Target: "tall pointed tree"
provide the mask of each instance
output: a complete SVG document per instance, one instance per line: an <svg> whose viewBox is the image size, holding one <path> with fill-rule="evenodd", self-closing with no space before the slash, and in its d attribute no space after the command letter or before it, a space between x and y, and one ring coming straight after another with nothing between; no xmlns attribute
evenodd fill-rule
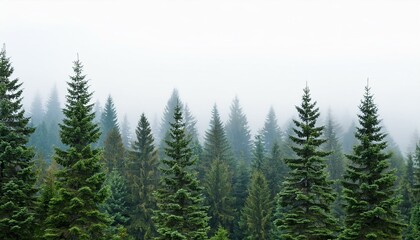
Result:
<svg viewBox="0 0 420 240"><path fill-rule="evenodd" d="M243 159L249 164L251 163L252 155L252 144L250 131L247 120L246 116L243 112L242 108L240 105L238 97L235 97L232 103L230 110L229 120L226 124L226 135L231 146L231 147L235 160Z"/></svg>
<svg viewBox="0 0 420 240"><path fill-rule="evenodd" d="M265 164L266 158L266 154L264 146L263 137L263 136L259 134L255 136L254 146L255 145L253 152L253 158L252 167L254 171L263 171L263 168Z"/></svg>
<svg viewBox="0 0 420 240"><path fill-rule="evenodd" d="M208 211L210 219L209 224L211 228L211 233L215 232L218 227L222 227L228 230L233 231L233 221L235 214L234 203L234 199L232 196L232 185L231 172L225 162L216 159L213 160L207 173L204 180L205 204L209 206L209 210Z"/></svg>
<svg viewBox="0 0 420 240"><path fill-rule="evenodd" d="M272 203L268 186L267 182L264 176L260 171L256 170L253 174L251 182L249 189L249 194L245 202L245 205L242 211L241 221L242 229L244 230L246 238L251 240L255 239L262 240L268 240L270 236L271 217L272 211Z"/></svg>
<svg viewBox="0 0 420 240"><path fill-rule="evenodd" d="M329 153L322 151L320 147L326 140L321 138L324 127L317 125L317 120L319 116L319 110L316 106L316 102L312 102L309 88L305 87L302 102L300 106L295 106L298 112L299 120L294 120L295 128L294 127L295 136L292 135L288 137L297 145L291 147L298 157L284 160L290 169L289 175L283 185L280 195L281 199L280 203L284 213L284 218L280 220L281 226L283 233L282 238L287 239L332 239L335 237L336 221L331 213L331 205L335 199L333 194L332 181L328 180L328 176L326 170L325 158Z"/></svg>
<svg viewBox="0 0 420 240"><path fill-rule="evenodd" d="M124 117L121 126L121 133L122 141L124 145L125 148L128 148L130 146L131 138L130 125L128 120L127 115L124 115Z"/></svg>
<svg viewBox="0 0 420 240"><path fill-rule="evenodd" d="M202 190L194 173L190 169L194 164L196 160L192 158L192 150L188 147L189 141L185 134L185 126L182 115L181 108L177 106L174 113L174 120L171 124L170 135L170 139L166 142L168 146L166 150L167 159L162 160L164 166L162 168L161 185L156 194L157 204L158 208L155 212L154 220L157 228L158 235L157 239L171 239L175 240L198 239L207 239L208 224L207 207L203 206L203 198L201 192Z"/></svg>
<svg viewBox="0 0 420 240"><path fill-rule="evenodd" d="M31 105L30 111L31 121L32 126L35 127L39 125L42 121L44 117L44 113L45 114L42 102L41 97L39 93L36 93L36 94Z"/></svg>
<svg viewBox="0 0 420 240"><path fill-rule="evenodd" d="M126 153L120 133L117 128L111 129L106 138L104 144L103 152L102 156L107 172L111 172L114 170L118 171L122 175L126 169L125 157Z"/></svg>
<svg viewBox="0 0 420 240"><path fill-rule="evenodd" d="M174 121L173 120L175 108L177 105L182 106L182 103L177 89L173 89L173 91L165 107L161 121L159 132L157 136L157 140L161 143L160 150L161 148L163 152L164 151L165 145L165 140L167 140L168 133L170 129L170 123Z"/></svg>
<svg viewBox="0 0 420 240"><path fill-rule="evenodd" d="M26 146L30 135L35 130L28 125L30 119L24 116L25 113L22 104L22 85L17 78L13 79L12 76L14 70L9 59L6 55L6 51L4 47L0 52L0 239L32 239L35 222L34 213L36 188L35 190L34 186L36 178L32 169L33 165L31 160L34 155L33 151Z"/></svg>
<svg viewBox="0 0 420 240"><path fill-rule="evenodd" d="M98 126L92 122L95 116L93 112L93 106L90 102L92 94L89 90L88 82L82 72L82 63L78 60L74 62L74 75L70 77L68 84L68 93L66 96L67 101L64 110L65 117L62 124L60 124L60 134L62 142L67 146L64 149L56 148L56 161L63 167L58 171L56 184L57 190L57 195L50 202L48 217L46 221L45 239L109 239L109 236L104 236L108 229L109 220L104 213L99 212L99 206L106 198L109 192L102 186L106 176L102 171L102 165L100 162L100 151L92 147L92 144L98 140L100 134Z"/></svg>
<svg viewBox="0 0 420 240"><path fill-rule="evenodd" d="M153 210L156 210L156 201L153 192L157 190L159 179L159 172L158 168L159 164L157 150L154 145L154 140L149 122L144 114L142 114L138 123L136 130L136 137L129 155L128 172L127 172L131 198L131 204L130 213L131 223L128 229L130 234L136 239L150 239L156 235L156 230L152 221Z"/></svg>
<svg viewBox="0 0 420 240"><path fill-rule="evenodd" d="M48 142L46 145L48 146L48 150L45 156L49 161L52 160L54 153L54 147L60 147L60 148L64 147L60 140L59 129L59 123L62 123L63 115L57 89L54 85L51 91L49 98L46 105L46 111L44 117L44 121L46 128L46 133L49 135L44 136L40 136L43 140Z"/></svg>
<svg viewBox="0 0 420 240"><path fill-rule="evenodd" d="M262 130L263 140L266 152L270 152L273 148L273 145L276 143L280 144L282 136L281 130L278 124L276 115L274 110L273 107L270 107L269 113L268 113Z"/></svg>
<svg viewBox="0 0 420 240"><path fill-rule="evenodd" d="M199 176L205 176L204 170L209 168L213 160L217 159L223 162L228 165L230 169L233 169L233 163L231 158L230 147L226 135L222 121L221 121L219 113L216 105L214 105L212 112L212 117L210 121L210 128L206 131L204 141L204 147L203 158L199 160Z"/></svg>
<svg viewBox="0 0 420 240"><path fill-rule="evenodd" d="M378 109L373 100L373 96L370 91L370 87L366 86L364 96L359 107L360 111L359 118L360 127L358 127L355 136L359 142L353 149L353 153L346 156L350 161L346 170L343 183L346 204L345 205L346 214L345 223L345 229L340 238L343 239L401 239L401 231L403 226L398 218L397 208L398 200L394 193L395 170L389 170L389 162L390 154L384 152L387 146L385 139L386 135L381 130L380 121L378 118Z"/></svg>
<svg viewBox="0 0 420 240"><path fill-rule="evenodd" d="M116 128L119 132L119 128L117 114L114 103L113 98L109 95L106 101L103 111L101 115L101 135L99 139L99 146L103 146L105 141L107 138L112 129Z"/></svg>
<svg viewBox="0 0 420 240"><path fill-rule="evenodd" d="M262 168L263 173L266 178L270 191L272 199L274 198L281 188L281 185L285 179L289 170L284 162L283 158L283 154L280 148L280 145L276 142L275 142L267 159L264 163Z"/></svg>

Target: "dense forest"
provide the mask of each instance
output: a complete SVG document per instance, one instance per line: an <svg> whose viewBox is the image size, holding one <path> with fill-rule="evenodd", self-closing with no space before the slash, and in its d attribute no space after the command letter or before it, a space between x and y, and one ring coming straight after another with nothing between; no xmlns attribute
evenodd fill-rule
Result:
<svg viewBox="0 0 420 240"><path fill-rule="evenodd" d="M79 58L73 64L73 73L67 81L66 101L62 106L57 90L53 88L46 104L37 95L27 112L23 107L23 83L13 75L12 63L4 48L0 54L0 239L203 239L256 239L320 239L420 239L420 143L404 157L381 123L372 88L367 85L361 95L357 120L347 131L343 131L330 112L324 122L320 116L320 112L308 86L304 87L300 104L296 103L297 117L284 129L280 128L273 107L267 114L264 126L253 137L238 97L232 101L228 122L222 122L217 105L212 108L209 124L202 141L198 134L194 115L175 89L166 104L160 126L153 129L145 114L140 115L132 135L127 118L119 122L113 98L109 95L102 109L99 103L92 103L92 91Z"/></svg>

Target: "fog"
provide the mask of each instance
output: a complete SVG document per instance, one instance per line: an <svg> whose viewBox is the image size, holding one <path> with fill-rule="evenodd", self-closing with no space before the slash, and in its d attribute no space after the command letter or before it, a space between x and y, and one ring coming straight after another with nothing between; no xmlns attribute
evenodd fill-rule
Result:
<svg viewBox="0 0 420 240"><path fill-rule="evenodd" d="M237 95L254 134L262 126L270 106L274 107L281 125L285 124L295 113L294 106L300 104L302 90L307 83L321 110L325 112L330 109L345 131L348 124L356 118L357 111L368 77L382 121L404 152L408 148L414 131L420 127L420 43L420 2L404 0L356 1L256 1L233 0L215 1L155 1L1 1L0 28L0 42L4 42L15 69L15 76L24 82L24 106L29 106L38 91L45 101L54 85L58 88L63 104L68 76L72 74L72 64L78 53L94 92L93 101L99 100L103 105L108 94L113 96L120 119L126 113L133 129L142 111L146 113L152 123L155 117L160 118L166 103L174 88L178 89L183 102L187 103L198 121L201 137L207 128L212 105L217 102L223 120L227 120L231 101Z"/></svg>

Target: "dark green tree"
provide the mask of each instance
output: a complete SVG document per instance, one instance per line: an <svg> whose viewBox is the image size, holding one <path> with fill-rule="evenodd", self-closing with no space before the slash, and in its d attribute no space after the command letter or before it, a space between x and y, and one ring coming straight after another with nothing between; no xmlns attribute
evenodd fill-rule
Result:
<svg viewBox="0 0 420 240"><path fill-rule="evenodd" d="M65 117L62 124L60 124L60 134L62 142L67 146L64 149L56 148L56 161L63 167L58 171L56 185L57 191L57 195L51 199L44 237L46 239L110 239L105 234L108 230L109 218L99 210L99 204L103 203L107 197L109 191L102 186L105 178L100 161L100 151L92 147L92 144L98 140L100 133L97 124L93 123L94 116L93 109L93 104L90 103L92 93L88 90L89 84L82 72L82 63L78 60L74 62L74 75L70 77L68 84L68 93L66 96L67 101L64 110Z"/></svg>
<svg viewBox="0 0 420 240"><path fill-rule="evenodd" d="M214 105L212 112L212 117L210 121L210 125L208 130L206 131L204 139L204 144L203 155L202 159L199 159L199 164L198 168L199 174L199 178L203 179L206 170L208 170L213 160L217 159L227 164L231 170L234 167L233 162L231 156L230 148L220 116L216 105Z"/></svg>
<svg viewBox="0 0 420 240"><path fill-rule="evenodd" d="M220 226L214 236L209 239L211 240L229 240L229 235L227 230L221 227Z"/></svg>
<svg viewBox="0 0 420 240"><path fill-rule="evenodd" d="M364 97L359 108L360 109L359 120L360 127L358 127L355 136L358 140L358 144L353 147L353 153L346 156L350 161L346 170L343 183L345 199L345 208L346 212L345 225L345 229L339 238L344 239L401 239L401 231L403 226L398 218L397 208L398 200L394 193L395 170L389 170L389 162L390 154L384 152L388 144L383 140L386 136L381 130L380 121L378 118L378 108L374 103L370 88L366 86Z"/></svg>
<svg viewBox="0 0 420 240"><path fill-rule="evenodd" d="M273 148L274 143L280 143L282 139L282 133L277 121L277 118L274 110L273 107L270 107L269 113L268 113L262 130L263 140L266 152L270 152Z"/></svg>
<svg viewBox="0 0 420 240"><path fill-rule="evenodd" d="M245 202L245 205L242 211L241 222L242 229L244 230L246 239L254 240L252 239L264 240L269 239L270 233L271 220L272 208L273 207L267 182L264 176L260 171L256 170L253 174L250 186L248 190L249 194Z"/></svg>
<svg viewBox="0 0 420 240"><path fill-rule="evenodd" d="M30 135L35 130L29 126L30 119L24 116L25 112L22 106L22 85L17 78L11 79L14 70L9 59L6 55L5 46L0 52L0 239L32 239L35 225L35 196L36 190L34 186L36 178L32 168L33 164L32 159L34 155L33 150L26 146Z"/></svg>
<svg viewBox="0 0 420 240"><path fill-rule="evenodd" d="M158 235L157 239L181 239L185 240L190 239L207 239L207 233L209 229L208 224L209 219L206 212L208 208L203 205L203 198L201 192L202 190L195 175L191 170L196 160L192 158L192 151L188 146L190 140L186 137L185 126L182 115L181 108L177 106L174 113L174 120L171 124L170 133L170 139L166 141L168 147L165 149L168 159L162 160L164 166L160 169L162 174L159 188L156 193L157 204L158 210L155 211L154 221L157 228Z"/></svg>
<svg viewBox="0 0 420 240"><path fill-rule="evenodd" d="M118 171L120 174L124 174L126 166L125 165L125 150L119 130L116 127L110 130L104 143L103 155L102 156L107 172L111 172L114 170Z"/></svg>
<svg viewBox="0 0 420 240"><path fill-rule="evenodd" d="M152 221L153 211L156 210L156 201L153 192L157 190L159 181L159 172L158 168L159 164L158 155L157 151L154 145L154 140L149 123L145 115L142 113L136 129L136 137L129 155L128 169L127 173L128 177L128 181L130 189L131 201L130 213L131 223L128 229L130 234L136 239L150 239L157 234Z"/></svg>
<svg viewBox="0 0 420 240"><path fill-rule="evenodd" d="M282 238L287 239L331 239L335 238L335 232L337 228L336 221L331 212L331 205L335 200L332 187L332 181L328 180L328 176L326 170L325 158L329 153L321 150L321 144L326 143L325 139L321 138L324 127L317 125L317 120L320 114L315 102L311 101L309 87L305 87L301 105L296 107L299 115L299 120L294 120L295 127L294 129L295 135L288 136L296 145L292 147L297 157L290 159L284 159L291 171L283 184L280 194L281 199L280 206L284 212L284 218L280 220L281 228L283 232Z"/></svg>
<svg viewBox="0 0 420 240"><path fill-rule="evenodd" d="M233 221L235 216L234 199L232 196L232 185L231 172L225 162L224 162L217 159L213 160L209 170L206 175L204 181L205 204L209 206L208 212L210 219L209 224L212 231L210 232L213 233L219 226L232 231L233 227Z"/></svg>
<svg viewBox="0 0 420 240"><path fill-rule="evenodd" d="M112 235L117 235L121 227L125 228L128 226L130 218L129 215L129 206L128 199L129 197L126 180L118 171L114 170L108 174L104 185L110 189L110 195L102 205L101 203L101 210L109 216L112 220L111 227L109 230Z"/></svg>
<svg viewBox="0 0 420 240"><path fill-rule="evenodd" d="M240 105L238 97L235 97L232 103L230 110L229 120L226 124L226 135L231 147L233 155L236 161L240 159L244 159L247 164L251 164L252 154L252 144L250 131L247 119Z"/></svg>
<svg viewBox="0 0 420 240"><path fill-rule="evenodd" d="M234 231L232 235L232 239L244 239L244 232L240 228L239 224L241 215L241 211L243 208L246 199L248 195L248 190L251 177L250 176L250 171L249 166L244 160L240 159L235 169L233 179L233 196L235 200L235 210L236 214L234 222L235 222L234 227Z"/></svg>
<svg viewBox="0 0 420 240"><path fill-rule="evenodd" d="M281 184L285 179L289 170L285 163L284 164L283 155L281 151L280 146L276 141L272 147L270 155L267 158L263 165L263 173L267 180L271 195L273 199L279 192L281 188Z"/></svg>
<svg viewBox="0 0 420 240"><path fill-rule="evenodd" d="M252 169L255 171L262 171L265 164L266 156L263 139L262 135L259 134L255 136L254 146L255 145L253 152L253 156Z"/></svg>
<svg viewBox="0 0 420 240"><path fill-rule="evenodd" d="M101 117L101 134L99 140L99 146L103 146L105 141L107 138L110 132L115 128L119 131L120 130L119 128L117 114L114 103L113 98L109 95L106 101L105 106L102 112Z"/></svg>

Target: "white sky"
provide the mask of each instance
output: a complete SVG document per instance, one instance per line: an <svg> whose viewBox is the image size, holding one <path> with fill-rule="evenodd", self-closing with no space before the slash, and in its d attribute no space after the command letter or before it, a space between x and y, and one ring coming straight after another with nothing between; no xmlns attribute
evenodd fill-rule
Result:
<svg viewBox="0 0 420 240"><path fill-rule="evenodd" d="M211 108L214 103L218 104L223 119L227 120L230 103L237 94L254 132L261 127L270 106L274 107L282 125L295 113L294 106L300 103L303 88L307 82L322 111L326 111L330 107L337 119L345 125L354 119L368 76L384 123L402 148L406 150L414 130L420 128L420 1L397 0L323 1L279 0L275 1L253 0L216 0L202 1L196 0L98 1L8 1L0 0L0 41L5 43L8 54L12 59L16 75L25 83L25 103L29 104L38 90L46 98L55 83L61 94L65 93L65 83L72 72L71 68L78 52L95 93L94 98L104 103L107 95L111 94L121 115L127 113L133 129L141 112L146 112L151 122L156 114L160 116L173 88L178 88L183 101L188 103L198 122L201 132L207 129Z"/></svg>

